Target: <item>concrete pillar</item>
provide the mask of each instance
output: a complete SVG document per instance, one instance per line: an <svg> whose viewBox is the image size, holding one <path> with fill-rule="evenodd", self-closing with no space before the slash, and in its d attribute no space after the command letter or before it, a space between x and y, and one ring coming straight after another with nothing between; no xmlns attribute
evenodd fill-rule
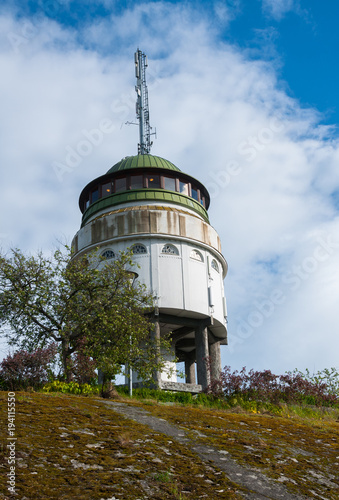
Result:
<svg viewBox="0 0 339 500"><path fill-rule="evenodd" d="M209 346L210 358L210 371L211 381L215 380L219 380L221 372L221 361L220 346L220 342L215 342Z"/></svg>
<svg viewBox="0 0 339 500"><path fill-rule="evenodd" d="M192 355L192 353L187 353L185 356L185 375L186 383L192 384L196 384L195 365L195 354L194 351Z"/></svg>
<svg viewBox="0 0 339 500"><path fill-rule="evenodd" d="M155 344L157 352L157 362L159 362L160 358L160 324L159 319L160 318L156 317L153 320L153 326L151 332L151 339ZM153 376L154 382L157 388L161 388L161 373L160 369L156 369Z"/></svg>
<svg viewBox="0 0 339 500"><path fill-rule="evenodd" d="M196 328L195 333L196 356L197 366L197 372L198 384L201 384L203 389L204 389L209 385L210 381L210 377L208 363L209 352L208 341L208 334L207 327L205 327L200 323L198 327Z"/></svg>
<svg viewBox="0 0 339 500"><path fill-rule="evenodd" d="M104 374L102 370L100 369L98 369L98 385L102 385L104 380Z"/></svg>

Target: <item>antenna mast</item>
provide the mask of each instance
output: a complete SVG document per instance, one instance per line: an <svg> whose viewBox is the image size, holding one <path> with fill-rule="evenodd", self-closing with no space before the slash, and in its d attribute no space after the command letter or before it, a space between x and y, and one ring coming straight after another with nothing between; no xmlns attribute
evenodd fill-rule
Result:
<svg viewBox="0 0 339 500"><path fill-rule="evenodd" d="M139 121L139 135L140 141L138 145L138 154L148 154L150 151L153 143L150 139L151 133L151 129L149 121L149 114L148 91L146 83L146 79L147 57L141 50L137 49L135 56L135 72L137 80L137 84L135 88L137 95L136 110L136 114Z"/></svg>

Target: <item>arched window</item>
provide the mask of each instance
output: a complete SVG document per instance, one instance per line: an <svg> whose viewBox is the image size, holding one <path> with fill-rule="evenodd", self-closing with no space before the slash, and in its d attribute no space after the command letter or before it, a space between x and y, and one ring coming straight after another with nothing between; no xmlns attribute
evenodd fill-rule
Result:
<svg viewBox="0 0 339 500"><path fill-rule="evenodd" d="M101 257L105 259L113 259L115 257L115 253L112 250L108 249L106 250L101 253Z"/></svg>
<svg viewBox="0 0 339 500"><path fill-rule="evenodd" d="M147 252L147 250L145 246L141 244L136 244L131 247L133 255L134 254L146 254Z"/></svg>
<svg viewBox="0 0 339 500"><path fill-rule="evenodd" d="M162 254L179 255L179 253L178 248L171 244L165 244L162 249L161 252Z"/></svg>
<svg viewBox="0 0 339 500"><path fill-rule="evenodd" d="M190 256L191 259L196 260L202 262L204 260L202 255L199 251L194 249L194 250L191 251Z"/></svg>
<svg viewBox="0 0 339 500"><path fill-rule="evenodd" d="M219 273L219 267L217 262L214 258L211 262L211 267L216 271Z"/></svg>

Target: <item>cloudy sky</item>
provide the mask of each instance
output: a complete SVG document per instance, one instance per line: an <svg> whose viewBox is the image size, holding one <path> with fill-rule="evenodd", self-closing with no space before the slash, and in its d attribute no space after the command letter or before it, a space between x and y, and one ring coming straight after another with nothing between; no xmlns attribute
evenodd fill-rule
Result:
<svg viewBox="0 0 339 500"><path fill-rule="evenodd" d="M0 124L1 204L0 237L3 251L14 246L33 253L40 249L49 253L60 241L69 243L81 224L78 197L83 187L123 157L137 153L138 128L125 122L135 120L134 62L133 55L137 47L147 53L149 61L148 76L151 125L158 130L152 153L164 157L205 184L211 195L210 220L220 235L229 270L225 283L228 302L229 346L222 349L222 364L238 368L270 369L278 374L296 368L313 372L338 365L339 199L338 87L339 3L332 1L324 3L314 0L248 0L165 2L41 0L2 3L0 18ZM1 343L2 355L7 348Z"/></svg>

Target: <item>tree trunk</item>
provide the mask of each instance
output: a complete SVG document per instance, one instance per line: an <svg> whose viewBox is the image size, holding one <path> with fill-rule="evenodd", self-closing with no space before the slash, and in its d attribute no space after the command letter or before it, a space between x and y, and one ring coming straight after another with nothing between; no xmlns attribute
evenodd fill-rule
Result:
<svg viewBox="0 0 339 500"><path fill-rule="evenodd" d="M65 377L67 383L71 382L73 378L73 375L71 367L70 348L69 343L69 339L63 339L62 342L62 361L64 373L64 377Z"/></svg>

